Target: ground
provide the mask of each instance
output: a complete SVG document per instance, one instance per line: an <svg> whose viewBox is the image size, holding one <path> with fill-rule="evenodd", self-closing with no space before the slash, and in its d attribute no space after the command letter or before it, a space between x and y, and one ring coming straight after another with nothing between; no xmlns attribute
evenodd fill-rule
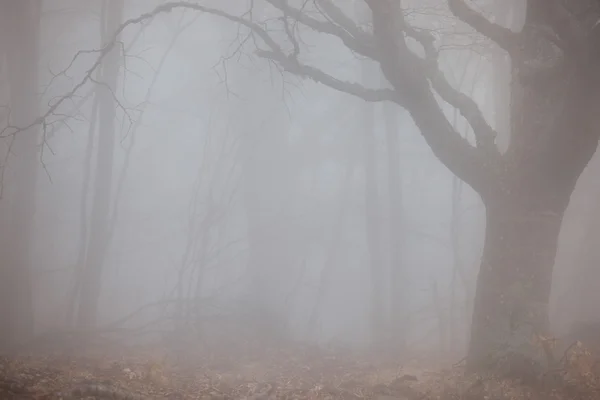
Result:
<svg viewBox="0 0 600 400"><path fill-rule="evenodd" d="M85 351L38 351L34 354L0 358L0 399L63 399L106 398L123 400L144 399L189 399L234 400L315 399L439 400L578 399L600 399L600 375L595 370L596 358L580 344L572 345L557 364L557 368L549 371L535 383L482 374L466 374L460 364L444 369L437 367L427 368L422 361L415 360L401 364L388 355L376 355L344 349L325 350L303 345L287 345L283 347L222 351L195 350L190 348L185 352L174 352L169 348L153 345L135 347L113 344L104 344ZM98 397L85 397L74 389L84 387L93 388Z"/></svg>

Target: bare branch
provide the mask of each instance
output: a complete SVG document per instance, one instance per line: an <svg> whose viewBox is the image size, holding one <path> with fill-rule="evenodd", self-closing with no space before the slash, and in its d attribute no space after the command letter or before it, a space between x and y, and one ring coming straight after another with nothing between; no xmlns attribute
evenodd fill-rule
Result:
<svg viewBox="0 0 600 400"><path fill-rule="evenodd" d="M521 40L519 34L497 24L491 22L481 14L466 4L465 0L448 0L448 5L451 12L458 18L486 37L492 40L511 55L515 55L519 49Z"/></svg>
<svg viewBox="0 0 600 400"><path fill-rule="evenodd" d="M476 140L477 146L482 148L491 154L499 154L495 141L497 134L493 128L488 124L481 110L473 99L452 86L445 77L438 66L438 51L435 47L434 42L434 38L429 31L422 30L418 30L407 24L404 29L407 35L414 38L423 46L425 53L425 59L423 62L423 69L426 73L434 89L442 98L445 101L457 109L461 114L470 124L474 132Z"/></svg>
<svg viewBox="0 0 600 400"><path fill-rule="evenodd" d="M334 22L342 27L355 38L364 42L369 43L373 42L373 38L359 27L357 25L352 19L345 15L343 11L330 0L314 0L327 15Z"/></svg>
<svg viewBox="0 0 600 400"><path fill-rule="evenodd" d="M552 42L557 44L563 52L571 54L578 57L585 56L589 50L586 46L586 34L580 25L566 8L562 2L555 0L548 0L541 2L533 2L529 6L530 9L536 9L541 15L542 20L552 27L551 30L555 37L548 35L550 39L556 39Z"/></svg>
<svg viewBox="0 0 600 400"><path fill-rule="evenodd" d="M477 121L476 104L449 85L437 68L437 55L434 61L426 59L425 62L409 49L402 35L402 31L415 33L406 22L399 4L391 0L365 0L372 12L374 36L377 40L382 58L380 62L381 70L401 98L400 103L410 114L437 158L441 161L454 173L482 194L489 189L491 179L496 176L501 159L494 144L484 140L485 147L475 148L455 130L448 120L431 91L429 81L452 103L464 109L460 110L470 118L469 122L478 125L485 120ZM435 57L431 53L433 44L428 45L429 57ZM486 150L491 149L492 153Z"/></svg>
<svg viewBox="0 0 600 400"><path fill-rule="evenodd" d="M287 6L285 0L265 0L274 7L286 13L300 23L318 32L329 34L338 38L351 50L364 56L377 60L378 56L375 47L373 37L356 26L352 27L347 23L339 26L327 21L322 21L309 17L304 11L291 7ZM348 20L338 8L332 5L331 9L327 8L326 12L335 22ZM328 2L318 2L324 4Z"/></svg>
<svg viewBox="0 0 600 400"><path fill-rule="evenodd" d="M256 53L259 57L270 59L280 64L286 71L305 78L309 78L316 82L321 83L338 91L354 95L370 102L389 101L400 103L400 98L393 89L373 89L367 88L357 83L340 80L314 67L302 64L294 58L281 53L269 51L258 50Z"/></svg>
<svg viewBox="0 0 600 400"><path fill-rule="evenodd" d="M51 105L45 113L26 126L21 127L7 126L0 130L0 137L7 137L12 136L38 125L43 125L55 112L64 102L72 98L84 85L93 80L93 74L101 64L104 58L118 43L117 37L129 26L141 23L152 18L161 13L167 13L179 8L185 8L208 13L227 19L233 22L239 23L249 28L259 36L272 50L282 52L280 47L271 36L257 24L240 17L233 16L221 10L214 9L195 3L184 1L164 3L154 8L153 10L126 21L112 34L111 38L104 47L98 50L99 55L95 62L86 72L83 77L70 91L59 97L55 103Z"/></svg>
<svg viewBox="0 0 600 400"><path fill-rule="evenodd" d="M288 38L293 45L293 57L297 58L300 52L300 47L298 41L294 35L292 28L291 29L289 25L288 16L286 12L289 7L286 0L282 0L285 7L283 11L283 17L281 18L283 23L285 32Z"/></svg>
<svg viewBox="0 0 600 400"><path fill-rule="evenodd" d="M74 96L85 83L93 81L92 75L108 52L115 46L118 35L128 26L146 21L161 13L166 13L178 8L189 9L211 14L233 22L249 29L253 38L257 38L255 55L273 61L286 71L304 78L308 78L339 91L359 97L367 101L391 101L402 106L408 110L436 156L453 172L479 191L484 191L499 165L500 160L493 142L494 132L489 126L474 101L449 84L437 66L437 52L430 37L410 27L405 20L399 5L391 0L364 0L373 12L373 33L366 32L353 22L330 0L316 0L325 14L326 21L313 18L303 9L292 8L286 0L264 0L283 13L284 31L294 47L290 54L269 34L267 28L251 20L252 14L247 12L239 16L188 1L166 2L146 13L126 21L113 34L107 45L102 48L96 61L77 85L52 105L46 114L40 117L25 129L36 124L43 124L62 102ZM287 19L291 19L316 31L338 37L348 49L378 62L392 88L368 88L357 83L341 80L315 67L303 64L298 60L299 44L293 30L287 24ZM490 23L459 0L448 0L456 14L460 15L489 37L510 48L517 39L515 33ZM455 131L444 114L430 87L430 82L444 100L459 109L472 126L478 137L477 148L472 146ZM402 31L416 38L422 43L426 51L425 61L407 48Z"/></svg>

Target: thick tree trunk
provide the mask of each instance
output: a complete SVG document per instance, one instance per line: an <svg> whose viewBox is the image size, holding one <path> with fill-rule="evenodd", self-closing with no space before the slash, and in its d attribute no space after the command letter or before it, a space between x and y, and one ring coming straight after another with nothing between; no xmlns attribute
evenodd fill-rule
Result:
<svg viewBox="0 0 600 400"><path fill-rule="evenodd" d="M513 138L507 154L509 160L508 169L483 199L487 212L486 236L481 267L478 278L474 306L468 361L469 368L478 368L493 365L511 374L524 375L530 372L539 373L545 362L549 361L540 346L534 346L532 340L536 334L547 335L549 299L558 238L564 213L577 180L594 153L598 143L597 134L591 128L594 101L582 102L587 97L582 85L585 80L574 79L576 87L562 86L571 97L566 103L543 99L544 92L536 92L528 88L521 88L522 102L514 102ZM541 137L553 139L539 143ZM559 116L548 122L549 115ZM572 131L575 126L583 130ZM523 110L516 110L519 103Z"/></svg>
<svg viewBox="0 0 600 400"><path fill-rule="evenodd" d="M560 51L544 36L539 36L540 24L556 30L556 22L548 18L546 1L527 1L526 21L520 35L522 42L520 57L526 56L527 62L513 62L511 96L511 136L509 146L504 156L505 164L488 187L483 182L477 190L481 193L487 210L486 236L481 268L478 279L474 307L468 362L470 369L491 364L509 373L522 376L528 373L539 373L547 359L541 347L534 345L532 340L535 334L546 334L548 327L548 308L557 243L563 216L576 182L597 149L600 129L596 113L600 104L600 81L597 75L598 59L582 48L573 48L571 52Z"/></svg>
<svg viewBox="0 0 600 400"><path fill-rule="evenodd" d="M513 356L519 356L518 361L525 359L539 362L541 366L546 361L542 350L530 345L535 334L546 334L548 327L548 308L554 260L564 210L554 210L544 206L543 201L532 207L527 207L512 198L504 198L487 204L487 216L486 235L481 267L478 277L474 305L468 366L474 368L493 366L501 368L509 367L511 371L520 374L524 372L511 370L516 366L512 361L517 361ZM504 358L511 358L511 364L497 365L498 361Z"/></svg>
<svg viewBox="0 0 600 400"><path fill-rule="evenodd" d="M598 321L600 318L600 313L597 306L600 299L598 292L598 284L600 281L600 250L598 248L600 233L600 198L595 194L596 205L589 213L584 235L578 247L578 256L575 261L577 270L576 283L573 288L574 308L577 312L574 318L577 321Z"/></svg>

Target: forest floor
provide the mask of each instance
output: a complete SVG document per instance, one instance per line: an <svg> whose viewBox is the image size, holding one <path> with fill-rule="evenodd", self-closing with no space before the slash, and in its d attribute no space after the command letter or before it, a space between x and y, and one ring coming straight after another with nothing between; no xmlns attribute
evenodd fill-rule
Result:
<svg viewBox="0 0 600 400"><path fill-rule="evenodd" d="M174 357L169 350L151 346L134 348L111 345L98 347L93 350L68 354L53 353L0 358L0 399L84 399L89 398L127 400L142 399L188 399L235 400L314 399L440 400L577 399L600 399L600 377L593 374L593 360L579 356L572 359L551 384L526 385L516 380L474 374L466 375L461 366L444 369L439 367L429 368L415 361L404 365L391 361L391 357L360 354L347 350L321 350L304 346L290 346L283 348L240 353L222 352L217 356L214 352L201 354L190 348Z"/></svg>

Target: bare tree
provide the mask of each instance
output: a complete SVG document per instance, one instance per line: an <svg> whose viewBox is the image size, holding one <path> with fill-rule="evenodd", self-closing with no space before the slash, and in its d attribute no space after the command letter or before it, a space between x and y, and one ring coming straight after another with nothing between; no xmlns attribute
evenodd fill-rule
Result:
<svg viewBox="0 0 600 400"><path fill-rule="evenodd" d="M337 198L337 209L332 227L330 242L321 271L314 303L308 321L307 328L309 334L316 334L319 319L322 315L323 304L328 291L330 290L333 282L335 282L336 272L340 264L339 260L344 239L344 227L347 219L348 207L351 200L349 195L352 189L352 179L354 175L355 165L355 161L351 159L347 159L345 167L345 176L343 181L340 186Z"/></svg>
<svg viewBox="0 0 600 400"><path fill-rule="evenodd" d="M274 61L286 70L371 101L392 101L405 108L410 114L437 158L481 195L487 210L486 242L476 291L468 363L472 366L485 364L487 360L497 360L514 337L524 342L531 332L544 332L547 328L547 312L553 264L562 217L577 178L595 151L598 139L593 112L597 99L595 71L597 60L590 55L595 42L592 21L581 17L580 10L597 13L595 3L577 1L567 8L555 2L549 9L546 2L531 0L527 2L527 17L522 31L517 33L492 23L460 0L449 1L450 11L506 50L512 59L516 86L513 90L512 128L511 143L505 154L501 154L495 144L495 132L486 121L475 102L448 84L437 66L437 53L433 36L409 23L396 2L367 0L373 15L372 33L353 22L343 10L328 1L317 1L321 12L327 15L328 20L319 19L283 1L268 1L285 15L315 30L337 36L352 50L378 62L392 88L373 89L338 79L320 70L302 63L297 57L298 47L289 54L259 26L244 19L230 18L251 28L264 42L269 49L259 48L256 54ZM476 133L474 146L459 135L446 118L434 92L450 105L457 107ZM422 45L426 57L422 58L408 48L404 35L416 40ZM552 33L551 37L540 33L539 25ZM292 35L291 44L297 43Z"/></svg>
<svg viewBox="0 0 600 400"><path fill-rule="evenodd" d="M451 210L450 230L449 234L452 251L452 274L450 300L450 341L456 349L458 343L456 335L457 309L456 297L457 281L460 280L464 301L464 324L459 325L468 327L468 319L472 311L472 305L474 286L471 281L471 275L468 271L461 253L461 230L465 214L469 210L464 208L464 182L455 175L452 179ZM478 65L480 60L469 54L460 71L460 76L456 78L458 88L472 96L479 79L477 70L474 77L470 77L468 73L472 64ZM471 127L459 116L459 110L455 108L452 114L452 124L455 130L467 139L472 135ZM508 108L508 103L502 106ZM498 141L498 147L503 146ZM496 90L490 90L492 94Z"/></svg>
<svg viewBox="0 0 600 400"><path fill-rule="evenodd" d="M290 189L293 184L292 160L290 156L290 145L288 141L289 122L279 99L279 87L270 87L265 90L257 89L263 87L261 70L255 71L251 76L240 69L231 68L228 72L229 79L228 86L233 87L240 100L231 116L232 125L240 139L240 159L242 174L242 185L244 212L246 220L248 246L247 275L249 279L247 306L251 315L251 325L256 338L264 339L268 338L273 342L284 338L287 321L284 301L287 283L281 265L288 265L293 256L290 230L286 228L290 217L292 199ZM257 6L256 13L268 12Z"/></svg>
<svg viewBox="0 0 600 400"><path fill-rule="evenodd" d="M360 122L356 125L360 131L359 136L363 138L363 154L365 189L365 230L371 280L370 318L372 341L375 346L380 346L384 344L387 321L386 315L385 260L383 256L382 237L382 216L380 202L377 168L377 157L375 113L376 107L369 102L361 105ZM377 83L380 73L376 65L367 59L362 59L360 65L360 82L367 87ZM371 13L362 1L355 1L354 8L355 18L363 24L371 24Z"/></svg>
<svg viewBox="0 0 600 400"><path fill-rule="evenodd" d="M385 264L381 239L382 235L381 211L377 171L377 150L375 134L375 108L373 104L363 104L360 116L361 122L358 126L363 140L363 155L365 183L365 197L366 239L369 256L369 265L371 272L371 307L370 312L372 333L374 344L379 345L383 344L386 327L385 298ZM373 73L379 72L367 65L363 64L361 81L368 86L373 80Z"/></svg>
<svg viewBox="0 0 600 400"><path fill-rule="evenodd" d="M390 266L390 295L391 299L390 315L391 333L394 345L400 354L405 350L408 330L408 292L410 285L407 274L407 268L403 261L404 239L405 231L403 225L402 206L402 185L400 165L399 122L398 109L391 104L384 104L383 109L386 131L386 141L388 172L388 201L389 213L388 226L389 232L388 236L389 242Z"/></svg>
<svg viewBox="0 0 600 400"><path fill-rule="evenodd" d="M238 251L236 244L247 241L241 240L225 241L221 239L220 231L225 230L227 217L232 213L234 204L241 186L240 179L238 150L239 144L238 138L225 135L217 141L209 131L203 144L204 149L201 164L198 171L193 194L191 201L187 229L187 241L178 274L177 291L177 296L179 303L179 316L182 323L197 322L194 318L198 316L200 309L203 305L189 300L202 298L208 296L204 289L206 276L209 272L209 267L213 267L219 259L225 258L228 250ZM219 265L222 269L225 265Z"/></svg>

